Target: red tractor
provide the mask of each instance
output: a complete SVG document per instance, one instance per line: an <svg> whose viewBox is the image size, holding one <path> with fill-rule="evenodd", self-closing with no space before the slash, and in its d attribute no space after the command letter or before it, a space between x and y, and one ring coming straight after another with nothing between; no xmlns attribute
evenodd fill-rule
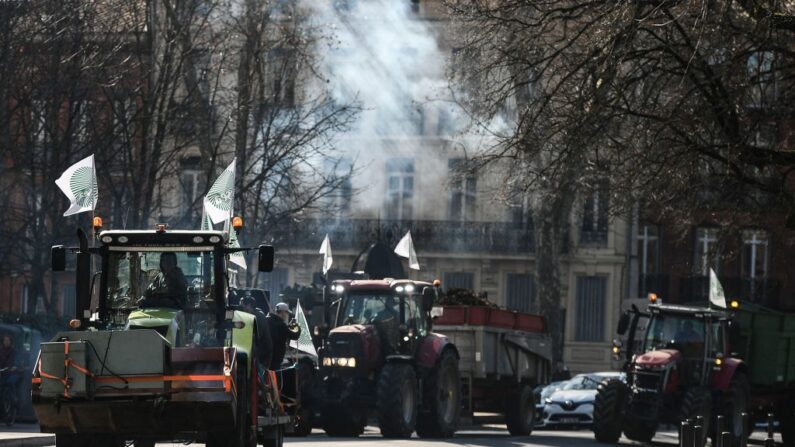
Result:
<svg viewBox="0 0 795 447"><path fill-rule="evenodd" d="M371 413L375 413L383 437L408 438L415 431L422 437L451 437L456 430L461 407L460 400L459 354L455 346L444 336L432 332L431 308L438 294L438 286L427 282L387 279L376 280L350 280L334 281L330 287L333 294L329 308L331 330L320 353L319 407L322 427L330 436L357 436L362 433Z"/></svg>
<svg viewBox="0 0 795 447"><path fill-rule="evenodd" d="M623 368L626 373L626 382L616 379L603 382L599 387L594 406L593 430L597 441L605 443L616 443L622 434L635 441L650 442L661 423L678 424L683 421L699 416L703 417L703 437L698 445L702 445L707 436L715 437L715 416L724 415L726 423L724 430L731 432L735 439L740 439L744 432L742 413L748 411L750 399L749 368L736 352L739 348L738 343L729 343L739 339L738 330L733 313L723 309L661 304L654 295L646 313L634 308L623 315L619 322L618 333L627 336L626 361ZM624 348L619 341L614 341L613 351L618 357Z"/></svg>

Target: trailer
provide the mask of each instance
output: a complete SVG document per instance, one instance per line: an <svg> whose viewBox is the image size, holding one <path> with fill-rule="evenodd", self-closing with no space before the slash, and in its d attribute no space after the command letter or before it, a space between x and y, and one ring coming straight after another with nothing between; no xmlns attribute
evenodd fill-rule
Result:
<svg viewBox="0 0 795 447"><path fill-rule="evenodd" d="M447 336L458 349L462 392L462 417L472 419L475 412L494 412L504 414L510 434L527 436L531 433L535 417L535 406L533 388L539 384L547 383L550 375L552 355L552 341L546 330L545 320L541 316L479 306L445 306L434 309L434 330Z"/></svg>

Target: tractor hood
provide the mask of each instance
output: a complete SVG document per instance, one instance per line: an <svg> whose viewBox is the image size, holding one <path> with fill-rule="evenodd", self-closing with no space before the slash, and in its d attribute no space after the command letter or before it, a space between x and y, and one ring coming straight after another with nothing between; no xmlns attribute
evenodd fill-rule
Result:
<svg viewBox="0 0 795 447"><path fill-rule="evenodd" d="M663 368L672 364L678 363L681 358L681 355L679 351L670 349L661 350L648 352L638 356L635 361L636 366L651 368Z"/></svg>
<svg viewBox="0 0 795 447"><path fill-rule="evenodd" d="M380 356L380 342L375 328L371 325L366 325L357 324L342 326L332 329L329 334L326 356L333 357L337 357L356 358L358 363L369 368L376 367Z"/></svg>
<svg viewBox="0 0 795 447"><path fill-rule="evenodd" d="M179 321L182 320L182 312L176 309L162 308L137 309L129 314L126 330L145 329L154 329L169 342L171 346L177 346L177 333L180 326Z"/></svg>

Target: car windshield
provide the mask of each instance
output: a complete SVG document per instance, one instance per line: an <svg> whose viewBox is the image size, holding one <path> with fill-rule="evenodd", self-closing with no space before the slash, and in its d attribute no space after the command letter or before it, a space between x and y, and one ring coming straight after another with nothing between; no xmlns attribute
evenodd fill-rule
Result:
<svg viewBox="0 0 795 447"><path fill-rule="evenodd" d="M552 395L556 391L560 389L566 382L555 382L548 385L542 389L540 395L541 399L545 399Z"/></svg>
<svg viewBox="0 0 795 447"><path fill-rule="evenodd" d="M564 384L561 388L563 390L595 390L601 382L602 378L596 376L584 375L579 375L570 380Z"/></svg>
<svg viewBox="0 0 795 447"><path fill-rule="evenodd" d="M377 321L385 321L391 318L399 319L399 298L391 294L358 294L354 295L349 295L346 300L345 307L341 315L342 325L359 324L367 324Z"/></svg>
<svg viewBox="0 0 795 447"><path fill-rule="evenodd" d="M692 355L698 355L696 351L703 348L705 338L704 335L704 321L695 319L679 317L674 315L655 315L650 322L649 328L646 333L644 351L648 352L663 349L681 349L687 345L689 351L694 351Z"/></svg>
<svg viewBox="0 0 795 447"><path fill-rule="evenodd" d="M110 251L107 272L107 306L111 309L130 309L138 307L212 308L215 297L213 269L214 255L212 251Z"/></svg>

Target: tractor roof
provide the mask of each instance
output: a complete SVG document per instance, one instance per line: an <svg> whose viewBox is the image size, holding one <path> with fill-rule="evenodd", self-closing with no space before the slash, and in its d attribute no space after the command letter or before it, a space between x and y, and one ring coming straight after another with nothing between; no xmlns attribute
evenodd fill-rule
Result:
<svg viewBox="0 0 795 447"><path fill-rule="evenodd" d="M219 231L181 230L166 231L148 230L109 230L100 232L99 239L104 245L121 246L179 246L183 245L190 246L208 245L217 246L225 243L227 237L226 233Z"/></svg>
<svg viewBox="0 0 795 447"><path fill-rule="evenodd" d="M655 313L674 313L683 315L689 315L695 318L709 316L715 318L725 318L729 316L729 313L724 309L716 309L701 305L687 306L689 305L663 304L649 304L649 311Z"/></svg>
<svg viewBox="0 0 795 447"><path fill-rule="evenodd" d="M430 283L423 281L414 281L406 279L399 279L385 278L387 279L367 280L352 280L334 281L338 283L345 285L348 290L389 290L401 284L412 284L416 286L431 286Z"/></svg>

